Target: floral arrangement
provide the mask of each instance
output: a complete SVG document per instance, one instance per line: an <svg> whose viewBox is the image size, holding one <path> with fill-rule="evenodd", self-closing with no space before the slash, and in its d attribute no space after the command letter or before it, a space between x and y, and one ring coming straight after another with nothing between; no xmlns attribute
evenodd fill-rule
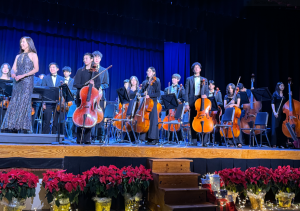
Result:
<svg viewBox="0 0 300 211"><path fill-rule="evenodd" d="M98 168L94 167L91 169L85 172L83 172L83 174L86 178L86 182L87 184L84 190L86 192L90 191L91 193L95 194L96 197L109 197L107 198L117 197L121 183L122 183L122 176L120 173L120 169L113 165L108 166L110 167L102 166Z"/></svg>
<svg viewBox="0 0 300 211"><path fill-rule="evenodd" d="M247 184L246 179L245 172L241 171L240 168L234 168L230 169L225 169L218 172L214 172L219 174L223 182L221 183L226 189L226 190L234 192L244 192L245 189L247 189Z"/></svg>
<svg viewBox="0 0 300 211"><path fill-rule="evenodd" d="M274 170L272 175L273 185L272 189L274 193L278 192L278 191L290 193L292 192L296 194L296 196L299 191L300 185L300 172L299 168L293 168L288 165L289 166L282 166L284 167L279 166L278 168Z"/></svg>
<svg viewBox="0 0 300 211"><path fill-rule="evenodd" d="M13 197L19 200L20 199L24 199L35 196L35 189L39 180L37 176L30 172L22 170L14 169L13 169L9 171L8 172L4 171L0 173L0 200L2 200L4 196L10 203L12 201Z"/></svg>
<svg viewBox="0 0 300 211"><path fill-rule="evenodd" d="M60 171L47 171L47 172L43 174L43 179L42 184L44 188L45 188L47 193L46 195L48 203L55 201L56 206L59 208L60 204L59 200L68 198L71 203L74 202L78 203L78 196L80 192L84 190L86 183L85 176L81 175L76 176L71 173L66 173L64 169Z"/></svg>
<svg viewBox="0 0 300 211"><path fill-rule="evenodd" d="M143 165L139 165L141 166L133 168L132 166L124 167L120 170L122 177L122 188L121 192L123 195L128 193L129 194L133 196L140 192L142 190L146 190L149 186L149 181L154 179L153 178L150 169L146 169Z"/></svg>
<svg viewBox="0 0 300 211"><path fill-rule="evenodd" d="M247 186L248 191L255 193L253 194L258 194L263 191L266 192L267 192L270 190L272 182L271 181L271 180L273 173L272 169L269 169L265 167L261 166L257 167L253 167L249 168L245 171Z"/></svg>

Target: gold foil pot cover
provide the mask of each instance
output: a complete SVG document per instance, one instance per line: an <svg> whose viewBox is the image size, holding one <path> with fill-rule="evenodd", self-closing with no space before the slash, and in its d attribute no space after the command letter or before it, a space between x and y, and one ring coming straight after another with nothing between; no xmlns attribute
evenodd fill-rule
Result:
<svg viewBox="0 0 300 211"><path fill-rule="evenodd" d="M253 192L247 191L247 196L248 196L251 203L251 208L255 210L265 210L264 201L266 193L265 192L261 192L258 194L254 194Z"/></svg>
<svg viewBox="0 0 300 211"><path fill-rule="evenodd" d="M112 198L111 200L111 198L101 197L103 198L95 197L93 199L95 202L95 210L98 211L110 211L111 207Z"/></svg>
<svg viewBox="0 0 300 211"><path fill-rule="evenodd" d="M25 199L17 199L13 197L11 202L10 202L5 198L3 198L2 202L1 200L1 204L4 205L3 211L21 211L26 208L25 203Z"/></svg>
<svg viewBox="0 0 300 211"><path fill-rule="evenodd" d="M125 207L125 211L138 211L140 206L140 202L142 198L142 193L138 193L134 196L129 195L131 194L126 193L125 195L124 193Z"/></svg>
<svg viewBox="0 0 300 211"><path fill-rule="evenodd" d="M293 193L281 192L281 191L275 195L276 202L277 200L278 202L278 206L283 208L287 208L291 207L291 204L294 197L295 199L295 194Z"/></svg>

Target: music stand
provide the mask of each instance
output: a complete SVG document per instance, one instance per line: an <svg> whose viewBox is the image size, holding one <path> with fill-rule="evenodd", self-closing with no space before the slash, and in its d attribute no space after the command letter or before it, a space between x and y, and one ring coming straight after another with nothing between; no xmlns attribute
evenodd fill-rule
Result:
<svg viewBox="0 0 300 211"><path fill-rule="evenodd" d="M121 104L122 104L122 118L123 118L123 116L124 104L128 104L130 101L130 99L127 91L125 87L120 87L122 88L117 89L117 93ZM124 142L124 138L122 134L123 129L124 125L124 121L127 121L127 119L119 119L121 120L117 119L112 119L115 121L121 121L122 125L121 126L121 142L122 144ZM126 133L131 144L131 140L130 135L128 131L126 126L125 125Z"/></svg>
<svg viewBox="0 0 300 211"><path fill-rule="evenodd" d="M6 80L0 79L0 94L2 95L3 101L5 97L10 97L12 93L12 86L13 88L12 81L10 80ZM4 105L3 103L0 110L1 114L0 112L0 127L1 129L3 118L3 109ZM1 99L0 102L2 101L2 104L3 102ZM1 134L1 130L0 128L0 132Z"/></svg>
<svg viewBox="0 0 300 211"><path fill-rule="evenodd" d="M272 100L272 95L269 90L268 87L265 87L261 88L251 89L251 91L253 95L257 101L268 101Z"/></svg>
<svg viewBox="0 0 300 211"><path fill-rule="evenodd" d="M59 104L62 105L63 98L64 100L65 98L64 108L66 108L66 103L72 101L74 101L74 98L67 84L63 84L59 87L60 93L59 91L60 98L59 96L60 101ZM59 144L63 143L60 141L60 134L61 124L64 124L65 122L65 113L66 109L64 109L63 114L63 120L61 123L61 117L58 118L59 123L58 124L58 140ZM59 107L62 108L62 106ZM63 133L64 135L64 130Z"/></svg>
<svg viewBox="0 0 300 211"><path fill-rule="evenodd" d="M175 93L170 93L172 94L162 95L161 97L161 101L162 101L165 108L165 109L169 110L169 114L171 109L176 109L179 105L178 100ZM170 144L171 142L169 141L170 135L170 124L168 124L168 136L167 142L161 144ZM173 123L174 132L177 139L178 140L177 134L176 133L174 124ZM170 122L170 119L168 119L168 123ZM163 128L164 123L161 124L163 124L162 127ZM174 138L174 133L173 136Z"/></svg>
<svg viewBox="0 0 300 211"><path fill-rule="evenodd" d="M240 105L247 104L251 103L250 102L248 97L247 92L240 92L238 93L240 96L240 101L241 99L240 104Z"/></svg>

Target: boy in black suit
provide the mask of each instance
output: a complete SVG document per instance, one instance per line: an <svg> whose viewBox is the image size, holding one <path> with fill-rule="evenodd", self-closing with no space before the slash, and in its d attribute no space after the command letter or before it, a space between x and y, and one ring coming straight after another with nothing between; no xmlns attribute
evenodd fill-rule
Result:
<svg viewBox="0 0 300 211"><path fill-rule="evenodd" d="M53 121L52 134L56 134L58 122L59 112L56 112L55 107L56 109L56 104L47 103L46 105L44 102L43 107L44 112L43 123L43 128L42 133L45 134L49 134L50 132L50 123L53 112ZM59 66L55 63L53 62L49 64L49 69L51 74L44 77L42 82L42 86L54 87L58 87L64 82L64 78L61 76L57 75L58 69L59 71ZM61 134L63 134L63 126L60 131Z"/></svg>
<svg viewBox="0 0 300 211"><path fill-rule="evenodd" d="M70 77L71 73L71 68L69 66L65 66L62 70L64 75L64 83L67 84L70 90L75 89L77 88L73 88L74 81L75 80Z"/></svg>
<svg viewBox="0 0 300 211"><path fill-rule="evenodd" d="M191 68L194 72L194 76L191 76L186 79L185 90L185 100L187 103L187 107L190 111L190 123L192 139L192 144L193 146L197 146L197 133L192 127L192 123L194 118L197 114L197 112L195 108L195 101L201 97L203 98L207 98L209 91L208 86L208 82L206 78L200 76L200 71L201 73L202 66L199 62L195 62L192 66ZM205 85L200 90L200 84L203 79L205 80Z"/></svg>

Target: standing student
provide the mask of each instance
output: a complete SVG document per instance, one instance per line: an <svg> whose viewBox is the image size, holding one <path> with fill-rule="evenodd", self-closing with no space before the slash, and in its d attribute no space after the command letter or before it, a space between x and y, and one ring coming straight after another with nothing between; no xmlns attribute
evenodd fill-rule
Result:
<svg viewBox="0 0 300 211"><path fill-rule="evenodd" d="M89 53L85 53L83 57L84 66L78 69L74 78L74 87L77 88L76 105L78 107L80 107L81 103L80 94L81 89L84 87L86 82L90 80L93 76L94 74L98 74L91 71L90 71L94 57L93 58L93 54ZM86 128L78 127L77 134L77 143L79 144L81 141L81 136L82 138L82 143L87 144L91 144L91 132L92 128ZM95 88L99 90L100 86L100 78L98 77L93 80L90 81L90 85L91 83Z"/></svg>
<svg viewBox="0 0 300 211"><path fill-rule="evenodd" d="M32 127L31 122L31 97L33 92L34 82L34 74L38 72L39 69L37 52L35 48L33 40L29 37L22 37L20 41L20 53L16 57L12 68L11 75L15 81L10 102L2 124L2 129L7 130L20 131L26 133L30 132Z"/></svg>
<svg viewBox="0 0 300 211"><path fill-rule="evenodd" d="M152 111L151 111L149 116L150 122L150 126L148 132L140 135L140 139L143 140L147 140L146 144L150 145L154 145L158 143L159 137L158 122L157 103L158 96L159 97L160 97L161 85L159 78L156 78L156 80L154 80L154 76L156 76L156 71L154 67L149 67L147 70L147 77L145 81L143 81L142 86L141 93L147 94L145 95L146 99L150 98L153 100L154 104ZM155 82L151 85L152 80L153 81Z"/></svg>
<svg viewBox="0 0 300 211"><path fill-rule="evenodd" d="M278 82L275 87L275 91L272 96L271 106L272 110L272 125L271 123L272 129L272 136L271 145L275 148L277 147L284 148L286 147L286 143L287 137L283 134L282 129L282 124L285 119L284 117L282 108L286 101L286 99L283 94L284 89L285 87L283 83L282 82Z"/></svg>
<svg viewBox="0 0 300 211"><path fill-rule="evenodd" d="M64 83L67 84L69 89L71 90L73 89L74 79L73 80L70 76L72 71L70 67L69 66L65 66L62 70L64 75Z"/></svg>
<svg viewBox="0 0 300 211"><path fill-rule="evenodd" d="M208 87L208 83L207 79L201 76L200 75L202 67L202 66L199 62L195 62L192 66L191 69L193 70L194 74L194 75L189 77L186 79L185 90L185 100L187 103L187 107L190 111L190 124L192 139L192 143L190 143L194 146L197 146L197 141L198 137L197 132L193 129L192 124L194 117L196 117L197 113L196 109L195 108L195 104L196 100L202 97L203 98L207 98L207 97L209 93ZM205 80L204 85L201 90L200 88L200 84L202 80Z"/></svg>
<svg viewBox="0 0 300 211"><path fill-rule="evenodd" d="M49 134L50 132L50 127L51 119L53 118L52 130L52 134L56 134L58 129L58 122L60 114L60 112L56 111L56 104L54 103L43 103L42 107L44 111L43 120L43 126L42 133L45 134ZM50 74L44 77L42 81L42 86L53 87L58 87L63 83L64 79L63 77L58 75L57 72L59 71L59 67L57 63L53 62L49 64L49 66ZM60 129L60 134L63 134L63 130L64 128L62 125ZM60 117L60 122L63 118L64 117Z"/></svg>

